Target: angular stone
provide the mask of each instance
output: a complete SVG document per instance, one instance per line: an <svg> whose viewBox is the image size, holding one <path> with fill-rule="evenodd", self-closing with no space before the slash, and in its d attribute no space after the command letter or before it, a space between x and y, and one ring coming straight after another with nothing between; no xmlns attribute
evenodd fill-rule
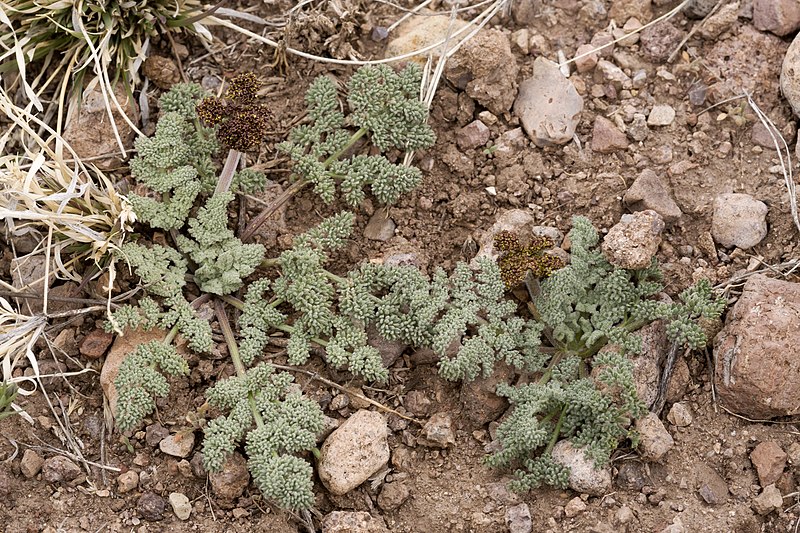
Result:
<svg viewBox="0 0 800 533"><path fill-rule="evenodd" d="M781 509L783 505L783 498L780 492L775 485L768 485L758 497L754 498L752 505L753 510L758 514L764 516L775 510Z"/></svg>
<svg viewBox="0 0 800 533"><path fill-rule="evenodd" d="M388 43L385 52L385 57L394 57L411 53L429 46L433 45L465 27L467 23L458 19L451 20L449 16L443 15L439 16L417 16L411 17L395 29L393 34L397 36ZM428 51L409 58L423 66L427 58ZM438 47L430 51L437 58L439 52Z"/></svg>
<svg viewBox="0 0 800 533"><path fill-rule="evenodd" d="M594 46L590 44L583 44L576 49L574 62L577 70L580 73L584 73L592 71L598 63L599 55L595 50Z"/></svg>
<svg viewBox="0 0 800 533"><path fill-rule="evenodd" d="M318 470L321 481L334 495L343 495L364 482L388 462L390 455L387 439L388 428L384 417L378 413L361 409L355 413L343 424L328 437L322 447Z"/></svg>
<svg viewBox="0 0 800 533"><path fill-rule="evenodd" d="M673 107L665 104L660 104L654 106L648 116L647 123L650 126L667 126L673 123L676 113Z"/></svg>
<svg viewBox="0 0 800 533"><path fill-rule="evenodd" d="M705 502L712 505L720 505L727 502L729 495L729 489L724 479L712 468L704 464L700 464L695 467L696 477L699 481L698 492Z"/></svg>
<svg viewBox="0 0 800 533"><path fill-rule="evenodd" d="M148 78L158 87L164 90L168 90L181 81L180 71L175 61L167 57L156 55L149 55L143 64L143 73Z"/></svg>
<svg viewBox="0 0 800 533"><path fill-rule="evenodd" d="M535 144L540 147L565 144L573 139L583 106L583 100L569 80L563 76L557 64L542 57L537 57L533 65L533 75L520 84L519 93L513 107L515 115L519 117L525 131Z"/></svg>
<svg viewBox="0 0 800 533"><path fill-rule="evenodd" d="M720 194L714 199L711 232L715 242L724 247L737 247L743 249L749 249L761 242L767 236L767 229L766 216L768 212L768 208L766 204L746 194L734 193Z"/></svg>
<svg viewBox="0 0 800 533"><path fill-rule="evenodd" d="M674 445L674 440L657 415L649 412L646 416L636 421L636 428L639 434L639 443L638 450L641 457L645 460L657 462L662 460L666 454Z"/></svg>
<svg viewBox="0 0 800 533"><path fill-rule="evenodd" d="M147 331L139 330L126 330L124 335L118 335L113 344L103 364L100 375L100 383L111 409L112 415L116 416L117 400L117 391L114 382L117 376L122 363L135 349L139 344L158 339L163 339L166 334L164 330L155 328Z"/></svg>
<svg viewBox="0 0 800 533"><path fill-rule="evenodd" d="M606 118L598 115L595 119L592 134L591 147L594 152L605 154L620 150L626 149L628 145L628 141L627 136L618 129L615 124Z"/></svg>
<svg viewBox="0 0 800 533"><path fill-rule="evenodd" d="M176 517L183 521L188 520L192 511L192 507L189 499L185 494L177 492L173 492L169 494L169 501L174 513L175 513Z"/></svg>
<svg viewBox="0 0 800 533"><path fill-rule="evenodd" d="M568 502L565 506L564 510L566 518L573 518L581 514L587 510L587 506L585 502L579 497L575 497Z"/></svg>
<svg viewBox="0 0 800 533"><path fill-rule="evenodd" d="M82 475L82 471L80 467L68 458L57 454L56 456L49 458L43 463L42 470L42 475L46 482L53 483L70 482Z"/></svg>
<svg viewBox="0 0 800 533"><path fill-rule="evenodd" d="M497 364L494 371L490 376L485 378L481 376L471 381L463 383L460 393L460 399L464 415L470 421L477 426L482 426L496 420L508 409L509 403L505 398L497 395L495 391L499 383L505 382L513 376L514 372L510 366L505 364Z"/></svg>
<svg viewBox="0 0 800 533"><path fill-rule="evenodd" d="M753 23L756 29L763 31L769 31L781 37L791 34L800 28L800 3L796 0L753 0Z"/></svg>
<svg viewBox="0 0 800 533"><path fill-rule="evenodd" d="M800 358L795 357L796 347L800 345L800 284L769 278L757 273L748 279L737 302L727 314L725 328L716 336L714 344L716 382L720 398L725 405L735 412L751 418L768 418L778 416L794 416L800 413Z"/></svg>
<svg viewBox="0 0 800 533"><path fill-rule="evenodd" d="M124 494L134 490L138 487L139 480L139 476L137 472L130 470L121 474L117 478L117 485L119 494Z"/></svg>
<svg viewBox="0 0 800 533"><path fill-rule="evenodd" d="M510 109L516 96L516 80L519 70L515 57L511 50L509 39L503 32L493 29L483 29L466 41L448 61L445 68L445 77L481 105L496 115L501 115Z"/></svg>
<svg viewBox="0 0 800 533"><path fill-rule="evenodd" d="M671 408L667 416L667 420L676 427L687 427L691 425L693 421L693 417L688 407L683 402L676 402Z"/></svg>
<svg viewBox="0 0 800 533"><path fill-rule="evenodd" d="M554 447L552 451L553 460L569 469L569 486L575 491L595 496L600 496L610 492L612 485L610 467L597 469L592 459L586 457L583 449L574 447L571 442L562 439Z"/></svg>
<svg viewBox="0 0 800 533"><path fill-rule="evenodd" d="M620 222L611 228L603 240L601 247L604 255L610 263L621 268L632 269L640 269L649 267L656 253L661 242L661 234L664 229L665 225L659 214L654 211L648 210L629 214L623 215Z"/></svg>
<svg viewBox="0 0 800 533"><path fill-rule="evenodd" d="M242 455L235 451L231 456L228 457L219 472L210 472L209 475L212 491L218 498L229 501L234 500L242 495L249 484L250 476L246 461Z"/></svg>
<svg viewBox="0 0 800 533"><path fill-rule="evenodd" d="M658 63L666 61L684 37L685 33L672 24L670 21L664 20L642 31L640 38L640 45L645 55L651 60Z"/></svg>
<svg viewBox="0 0 800 533"><path fill-rule="evenodd" d="M148 521L159 521L163 519L166 508L166 501L160 496L152 492L145 492L139 499L137 503L137 512L142 518Z"/></svg>
<svg viewBox="0 0 800 533"><path fill-rule="evenodd" d="M639 211L652 210L659 214L667 225L671 225L678 221L683 213L675 201L665 181L653 170L644 169L625 194L623 200L626 206L633 211Z"/></svg>
<svg viewBox="0 0 800 533"><path fill-rule="evenodd" d="M33 450L29 448L26 449L20 462L20 470L25 477L29 479L34 478L41 470L45 460Z"/></svg>
<svg viewBox="0 0 800 533"><path fill-rule="evenodd" d="M508 529L509 533L531 533L532 529L532 518L528 504L523 503L506 508L505 518L505 522Z"/></svg>
<svg viewBox="0 0 800 533"><path fill-rule="evenodd" d="M81 354L91 359L97 359L103 356L113 341L113 333L99 329L95 329L85 336L79 347L79 350Z"/></svg>
<svg viewBox="0 0 800 533"><path fill-rule="evenodd" d="M489 141L490 135L490 130L481 120L475 120L459 130L456 135L456 141L459 147L465 150L483 146Z"/></svg>
<svg viewBox="0 0 800 533"><path fill-rule="evenodd" d="M392 219L388 217L388 211L384 208L379 208L372 216L368 222L363 234L367 239L385 242L393 237L396 229L396 223Z"/></svg>
<svg viewBox="0 0 800 533"><path fill-rule="evenodd" d="M773 151L777 150L775 142L777 141L780 144L781 133L773 128L765 126L761 121L756 121L751 130L751 139L754 144Z"/></svg>
<svg viewBox="0 0 800 533"><path fill-rule="evenodd" d="M788 456L776 441L763 441L758 444L750 454L750 459L755 467L762 487L775 484L781 476L786 465Z"/></svg>
<svg viewBox="0 0 800 533"><path fill-rule="evenodd" d="M168 436L159 442L159 447L162 453L176 457L184 458L189 456L194 448L195 436L193 431L184 431Z"/></svg>
<svg viewBox="0 0 800 533"><path fill-rule="evenodd" d="M445 448L455 444L455 434L452 417L449 413L435 413L422 428L423 433L427 442L423 442L430 446Z"/></svg>
<svg viewBox="0 0 800 533"><path fill-rule="evenodd" d="M411 492L408 486L404 483L400 481L395 482L385 483L382 488L377 500L378 506L385 511L391 511L400 507L410 496Z"/></svg>

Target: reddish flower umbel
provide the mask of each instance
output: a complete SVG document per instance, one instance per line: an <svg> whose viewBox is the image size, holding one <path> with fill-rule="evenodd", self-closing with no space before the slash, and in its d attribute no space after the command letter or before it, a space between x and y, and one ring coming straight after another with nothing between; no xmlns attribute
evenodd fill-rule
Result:
<svg viewBox="0 0 800 533"><path fill-rule="evenodd" d="M545 237L533 237L528 245L523 245L517 235L507 231L501 231L494 237L494 246L503 253L498 261L503 281L508 288L512 288L523 282L529 270L536 278L543 278L548 276L558 269L565 267L563 259L542 252L546 249L553 246L553 242Z"/></svg>
<svg viewBox="0 0 800 533"><path fill-rule="evenodd" d="M227 148L241 152L250 150L258 146L263 140L270 128L272 115L267 107L256 102L257 92L261 84L254 73L244 73L231 80L223 98L209 97L201 101L196 108L197 115L207 125L218 126L217 137L221 144Z"/></svg>

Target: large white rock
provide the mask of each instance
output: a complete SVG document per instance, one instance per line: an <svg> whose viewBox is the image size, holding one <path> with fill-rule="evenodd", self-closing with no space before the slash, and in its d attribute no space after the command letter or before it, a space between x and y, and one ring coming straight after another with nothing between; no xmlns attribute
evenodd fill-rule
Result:
<svg viewBox="0 0 800 533"><path fill-rule="evenodd" d="M565 144L572 140L583 108L583 99L569 80L563 76L557 64L539 56L534 62L532 76L521 83L518 95L513 107L514 113L520 118L524 130L536 145L541 147Z"/></svg>
<svg viewBox="0 0 800 533"><path fill-rule="evenodd" d="M355 413L340 427L328 437L322 447L318 470L321 481L332 494L342 495L357 487L389 462L390 453L387 439L388 429L386 421L382 415L373 411L361 410Z"/></svg>

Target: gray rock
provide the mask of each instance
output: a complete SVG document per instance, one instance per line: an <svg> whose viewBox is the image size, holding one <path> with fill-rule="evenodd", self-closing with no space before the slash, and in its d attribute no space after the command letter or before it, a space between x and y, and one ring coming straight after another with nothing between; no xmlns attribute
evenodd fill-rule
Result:
<svg viewBox="0 0 800 533"><path fill-rule="evenodd" d="M666 184L657 173L649 169L644 169L625 194L623 200L626 206L633 211L639 211L652 210L659 214L667 225L671 225L678 221L683 213L673 198L671 192Z"/></svg>
<svg viewBox="0 0 800 533"><path fill-rule="evenodd" d="M334 511L325 516L322 520L322 533L390 533L382 517L374 517L367 512Z"/></svg>
<svg viewBox="0 0 800 533"><path fill-rule="evenodd" d="M646 485L650 484L649 476L647 470L647 466L643 461L627 461L623 462L618 466L615 483L620 489L631 491L638 492Z"/></svg>
<svg viewBox="0 0 800 533"><path fill-rule="evenodd" d="M511 50L509 39L503 32L493 29L483 29L466 41L448 61L445 70L445 77L481 105L496 115L501 115L510 109L516 96L516 80L519 70L515 57Z"/></svg>
<svg viewBox="0 0 800 533"><path fill-rule="evenodd" d="M587 506L585 502L579 497L573 497L565 506L564 511L566 518L573 518L581 514L587 510Z"/></svg>
<svg viewBox="0 0 800 533"><path fill-rule="evenodd" d="M455 432L452 418L449 413L435 413L422 428L425 439L422 443L431 446L446 448L455 444Z"/></svg>
<svg viewBox="0 0 800 533"><path fill-rule="evenodd" d="M365 238L372 240L385 242L393 237L396 229L396 223L392 219L388 217L388 211L385 207L376 210L368 222L364 232Z"/></svg>
<svg viewBox="0 0 800 533"><path fill-rule="evenodd" d="M480 120L475 120L459 130L456 135L456 141L459 147L465 150L476 148L483 146L489 141L491 130Z"/></svg>
<svg viewBox="0 0 800 533"><path fill-rule="evenodd" d="M137 512L142 518L148 521L159 521L163 519L166 508L166 501L160 496L152 492L145 492L139 499L137 503Z"/></svg>
<svg viewBox="0 0 800 533"><path fill-rule="evenodd" d="M371 324L367 327L367 344L379 351L383 365L388 368L403 354L408 345L400 341L390 341L382 337L374 326L375 325ZM392 266L388 260L383 263Z"/></svg>
<svg viewBox="0 0 800 533"><path fill-rule="evenodd" d="M794 39L785 54L782 64L780 79L780 85L782 93L792 108L796 116L800 117L800 33Z"/></svg>
<svg viewBox="0 0 800 533"><path fill-rule="evenodd" d="M41 470L45 460L30 448L25 450L25 451L20 462L20 470L24 477L28 479L34 478Z"/></svg>
<svg viewBox="0 0 800 533"><path fill-rule="evenodd" d="M159 423L149 424L145 429L145 440L148 446L153 447L158 446L160 442L169 436L169 430Z"/></svg>
<svg viewBox="0 0 800 533"><path fill-rule="evenodd" d="M226 500L230 502L241 496L249 485L250 477L246 461L240 453L236 452L228 457L219 472L210 472L209 475L212 491L219 499Z"/></svg>
<svg viewBox="0 0 800 533"><path fill-rule="evenodd" d="M184 458L189 456L194 448L195 436L193 431L183 431L176 434L168 436L159 442L159 448L162 453L176 457Z"/></svg>
<svg viewBox="0 0 800 533"><path fill-rule="evenodd" d="M621 221L611 228L603 240L601 247L604 255L610 263L621 268L632 269L640 269L649 267L656 253L661 242L661 234L665 226L664 222L658 213L651 210L647 210L621 216Z"/></svg>
<svg viewBox="0 0 800 533"><path fill-rule="evenodd" d="M532 529L532 518L528 504L523 503L506 508L505 518L505 522L508 529L509 533L531 533Z"/></svg>
<svg viewBox="0 0 800 533"><path fill-rule="evenodd" d="M636 428L639 434L639 443L638 450L641 457L645 460L657 462L662 460L666 454L674 445L674 440L657 415L649 412L646 416L636 421Z"/></svg>
<svg viewBox="0 0 800 533"><path fill-rule="evenodd" d="M553 447L552 454L554 461L570 469L569 480L569 486L575 491L595 496L600 496L610 492L612 486L610 466L598 470L592 459L586 457L583 449L574 447L571 442L562 439Z"/></svg>
<svg viewBox="0 0 800 533"><path fill-rule="evenodd" d="M596 116L594 123L591 144L592 151L605 154L626 149L628 145L628 140L626 135L617 128L615 124L606 118L601 116Z"/></svg>
<svg viewBox="0 0 800 533"><path fill-rule="evenodd" d="M756 29L763 31L769 31L781 37L791 34L800 28L800 3L796 0L753 0L753 23Z"/></svg>
<svg viewBox="0 0 800 533"><path fill-rule="evenodd" d="M756 121L751 130L751 140L754 144L770 150L777 150L775 142L777 140L780 144L781 133L774 128L765 126L761 121Z"/></svg>
<svg viewBox="0 0 800 533"><path fill-rule="evenodd" d="M759 496L753 499L752 506L753 510L758 514L763 516L768 514L773 511L782 509L783 503L783 498L779 490L775 485L767 485Z"/></svg>
<svg viewBox="0 0 800 533"><path fill-rule="evenodd" d="M121 474L117 477L117 485L119 494L124 494L130 492L134 490L138 487L139 479L138 473L132 470L130 470Z"/></svg>
<svg viewBox="0 0 800 533"><path fill-rule="evenodd" d="M776 483L782 475L787 463L788 456L776 441L763 441L758 444L750 454L750 458L756 469L761 486L765 487Z"/></svg>
<svg viewBox="0 0 800 533"><path fill-rule="evenodd" d="M321 481L334 495L343 495L358 486L379 470L388 462L390 455L387 439L388 431L386 420L378 413L361 409L355 413L328 437L322 447L318 470Z"/></svg>
<svg viewBox="0 0 800 533"><path fill-rule="evenodd" d="M704 464L700 464L695 466L696 477L699 481L698 492L703 499L707 503L711 505L720 505L727 502L729 495L729 489L724 479L712 468Z"/></svg>
<svg viewBox="0 0 800 533"><path fill-rule="evenodd" d="M583 108L583 100L569 80L563 76L557 64L542 57L537 57L533 66L533 76L522 82L513 108L515 115L520 118L523 128L535 145L541 147L565 144L572 140Z"/></svg>
<svg viewBox="0 0 800 533"><path fill-rule="evenodd" d="M584 73L589 72L595 68L599 59L599 55L597 52L593 52L596 48L591 44L582 44L576 49L574 62L577 70L580 73Z"/></svg>
<svg viewBox="0 0 800 533"><path fill-rule="evenodd" d="M411 17L393 31L394 38L386 45L385 57L393 57L407 54L434 44L442 40L449 34L456 32L464 27L467 23L459 19L451 20L449 16L444 15L440 16L417 16ZM428 52L411 57L411 60L424 66ZM438 58L438 50L434 49L430 52Z"/></svg>
<svg viewBox="0 0 800 533"><path fill-rule="evenodd" d="M671 106L664 104L660 104L654 106L648 116L647 123L650 126L667 126L673 123L676 113L675 111Z"/></svg>
<svg viewBox="0 0 800 533"><path fill-rule="evenodd" d="M749 249L761 242L767 234L766 216L768 211L767 205L749 195L738 193L719 194L714 200L711 231L714 241L724 247L737 247L743 249Z"/></svg>
<svg viewBox="0 0 800 533"><path fill-rule="evenodd" d="M716 39L724 32L731 28L736 22L739 16L740 2L736 1L722 6L718 10L701 25L698 34L705 39L710 40Z"/></svg>
<svg viewBox="0 0 800 533"><path fill-rule="evenodd" d="M632 81L628 75L618 66L610 61L602 59L597 64L595 77L602 83L611 85L618 91L632 87Z"/></svg>
<svg viewBox="0 0 800 533"><path fill-rule="evenodd" d="M684 7L684 11L689 18L700 19L705 17L709 14L716 4L718 0L690 0L688 4Z"/></svg>
<svg viewBox="0 0 800 533"><path fill-rule="evenodd" d="M45 481L51 483L72 482L82 475L82 471L79 466L69 459L61 455L57 455L47 459L42 466L42 475Z"/></svg>
<svg viewBox="0 0 800 533"><path fill-rule="evenodd" d="M103 94L98 86L84 92L80 107L69 115L65 128L64 137L67 142L82 160L93 159L92 163L104 171L121 165L123 160L121 155L107 156L107 154L119 154L120 150L113 126L108 116ZM112 116L123 145L127 151L132 148L136 133L126 121L113 102L111 102ZM135 99L127 94L122 84L118 84L114 90L114 95L126 116L135 124L139 119L139 110Z"/></svg>
<svg viewBox="0 0 800 533"><path fill-rule="evenodd" d="M410 496L411 492L408 486L400 480L395 482L385 483L382 488L377 500L378 506L385 511L391 511L400 507Z"/></svg>
<svg viewBox="0 0 800 533"><path fill-rule="evenodd" d="M632 122L628 127L626 133L631 140L638 142L644 141L649 135L649 128L648 128L645 115L640 113L634 113Z"/></svg>
<svg viewBox="0 0 800 533"><path fill-rule="evenodd" d="M687 427L691 425L693 421L693 416L690 410L685 403L679 402L673 404L667 416L667 420L672 424L678 427Z"/></svg>
<svg viewBox="0 0 800 533"><path fill-rule="evenodd" d="M669 21L665 20L658 23L642 31L640 38L640 45L646 57L655 62L663 62L667 60L669 56L677 47L686 33L679 29Z"/></svg>
<svg viewBox="0 0 800 533"><path fill-rule="evenodd" d="M509 231L517 233L523 232L532 227L535 223L535 219L529 210L515 209L502 212L498 217L496 221L489 230L482 235L479 240L479 250L475 258L487 257L495 260L499 255L494 248L494 236L503 231Z"/></svg>
<svg viewBox="0 0 800 533"><path fill-rule="evenodd" d="M183 521L188 520L192 511L192 506L189 499L185 494L177 492L173 492L168 495L169 502L177 518Z"/></svg>

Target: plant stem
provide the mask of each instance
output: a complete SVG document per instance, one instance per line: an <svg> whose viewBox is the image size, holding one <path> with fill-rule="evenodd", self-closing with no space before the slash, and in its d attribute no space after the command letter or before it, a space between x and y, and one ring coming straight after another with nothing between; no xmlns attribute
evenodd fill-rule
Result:
<svg viewBox="0 0 800 533"><path fill-rule="evenodd" d="M306 178L300 178L288 188L268 206L249 222L240 236L240 239L244 242L250 239L253 235L263 223L293 196L310 183ZM326 169L335 161L337 160L362 137L369 131L365 128L361 128L353 134L344 146L326 159L323 163Z"/></svg>
<svg viewBox="0 0 800 533"><path fill-rule="evenodd" d="M230 149L227 156L226 160L215 189L214 194L224 193L230 190L232 180L239 162L242 154L238 150Z"/></svg>
<svg viewBox="0 0 800 533"><path fill-rule="evenodd" d="M229 321L225 312L223 300L216 299L215 302L215 313L227 345L237 376L243 379L246 375L246 370L240 356L237 343ZM248 392L248 398L249 406L258 427L263 428L265 424L258 409L252 392Z"/></svg>
<svg viewBox="0 0 800 533"><path fill-rule="evenodd" d="M546 455L550 454L559 437L561 428L567 411L567 406L565 405L562 410L553 432L553 433L547 446L542 455Z"/></svg>

